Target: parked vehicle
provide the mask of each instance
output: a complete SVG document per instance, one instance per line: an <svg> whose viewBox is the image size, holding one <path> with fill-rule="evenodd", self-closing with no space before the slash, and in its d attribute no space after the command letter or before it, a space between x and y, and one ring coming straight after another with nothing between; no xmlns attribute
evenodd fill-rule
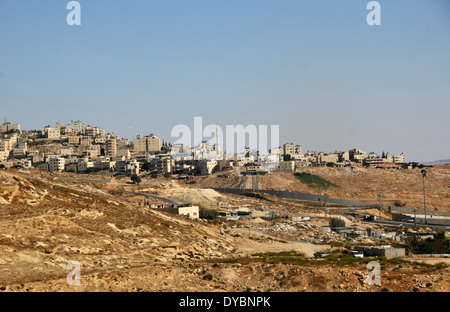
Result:
<svg viewBox="0 0 450 312"><path fill-rule="evenodd" d="M321 258L327 256L327 255L326 253L322 251L319 251L314 253L314 257L319 258Z"/></svg>
<svg viewBox="0 0 450 312"><path fill-rule="evenodd" d="M363 218L363 220L368 221L375 221L376 219L377 218L373 215L365 215Z"/></svg>
<svg viewBox="0 0 450 312"><path fill-rule="evenodd" d="M350 255L356 258L363 258L364 256L363 252L362 251L358 251L354 250L354 251L349 252L349 256Z"/></svg>

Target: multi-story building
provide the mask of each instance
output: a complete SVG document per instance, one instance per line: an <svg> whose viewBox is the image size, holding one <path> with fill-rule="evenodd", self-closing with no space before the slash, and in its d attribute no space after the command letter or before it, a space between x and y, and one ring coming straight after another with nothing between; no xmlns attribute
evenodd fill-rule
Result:
<svg viewBox="0 0 450 312"><path fill-rule="evenodd" d="M100 170L107 170L114 171L116 162L111 160L107 158L98 158L94 164L94 168Z"/></svg>
<svg viewBox="0 0 450 312"><path fill-rule="evenodd" d="M47 126L44 130L46 137L51 140L59 140L61 137L61 133L59 128L47 128Z"/></svg>
<svg viewBox="0 0 450 312"><path fill-rule="evenodd" d="M162 140L152 134L150 136L146 136L142 138L139 136L133 141L134 149L135 152L160 152L162 147Z"/></svg>
<svg viewBox="0 0 450 312"><path fill-rule="evenodd" d="M198 166L201 172L201 174L209 175L212 174L213 170L217 165L217 160L214 159L206 160L207 159L198 161Z"/></svg>
<svg viewBox="0 0 450 312"><path fill-rule="evenodd" d="M117 146L116 139L114 138L107 138L105 146L106 144L105 152L106 156L113 158L117 157Z"/></svg>
<svg viewBox="0 0 450 312"><path fill-rule="evenodd" d="M349 151L349 156L350 160L354 162L361 163L365 160L366 156L366 152L359 149L354 149Z"/></svg>
<svg viewBox="0 0 450 312"><path fill-rule="evenodd" d="M171 157L161 157L163 158L158 158L156 163L157 171L158 173L162 173L164 174L169 173L173 173L174 161Z"/></svg>
<svg viewBox="0 0 450 312"><path fill-rule="evenodd" d="M68 143L71 144L78 144L76 145L80 144L80 141L81 137L80 136L76 136L76 135L74 136L68 136Z"/></svg>
<svg viewBox="0 0 450 312"><path fill-rule="evenodd" d="M89 136L82 136L80 139L80 145L83 146L89 146L91 144L92 140Z"/></svg>
<svg viewBox="0 0 450 312"><path fill-rule="evenodd" d="M9 152L4 151L0 151L0 162L4 162L7 161L9 154Z"/></svg>
<svg viewBox="0 0 450 312"><path fill-rule="evenodd" d="M136 160L132 160L128 161L117 161L115 165L115 171L119 173L120 174L131 175L136 174L138 175L140 171L140 163Z"/></svg>
<svg viewBox="0 0 450 312"><path fill-rule="evenodd" d="M87 157L91 160L95 160L99 155L100 154L99 150L96 145L92 145L87 148L87 149L83 151L83 157Z"/></svg>
<svg viewBox="0 0 450 312"><path fill-rule="evenodd" d="M405 163L405 155L406 154L402 153L399 155L394 155L393 158L393 162L397 164L401 164Z"/></svg>
<svg viewBox="0 0 450 312"><path fill-rule="evenodd" d="M50 158L48 162L48 170L54 172L60 172L64 171L65 165L65 159L61 157L53 157L55 158Z"/></svg>
<svg viewBox="0 0 450 312"><path fill-rule="evenodd" d="M283 146L283 155L301 155L302 153L302 147L299 145L295 145L292 143L285 143Z"/></svg>
<svg viewBox="0 0 450 312"><path fill-rule="evenodd" d="M22 157L26 156L27 152L27 143L22 141L23 142L19 142L13 147L12 152L12 156L15 157Z"/></svg>
<svg viewBox="0 0 450 312"><path fill-rule="evenodd" d="M13 146L13 144L11 140L9 139L0 139L0 151L4 152L8 152L8 153L12 150Z"/></svg>
<svg viewBox="0 0 450 312"><path fill-rule="evenodd" d="M117 149L117 158L121 160L129 160L131 158L131 154L129 150L130 149L122 148L121 149Z"/></svg>
<svg viewBox="0 0 450 312"><path fill-rule="evenodd" d="M349 152L339 151L337 151L334 153L338 155L338 161L341 162L347 162L351 159L350 158Z"/></svg>
<svg viewBox="0 0 450 312"><path fill-rule="evenodd" d="M107 137L105 136L98 136L94 138L94 143L99 144L105 144L107 139Z"/></svg>
<svg viewBox="0 0 450 312"><path fill-rule="evenodd" d="M65 131L68 132L75 133L79 133L83 134L84 133L87 126L81 122L79 121L71 121L71 123L70 124L65 126Z"/></svg>
<svg viewBox="0 0 450 312"><path fill-rule="evenodd" d="M338 155L339 154L330 154L320 153L318 159L318 163L324 164L329 163L337 163L339 158Z"/></svg>
<svg viewBox="0 0 450 312"><path fill-rule="evenodd" d="M294 160L290 160L288 161L284 161L279 163L279 165L278 170L284 172L294 172L295 170L295 162Z"/></svg>
<svg viewBox="0 0 450 312"><path fill-rule="evenodd" d="M20 124L12 124L8 122L5 122L5 123L1 125L0 130L1 133L5 133L11 131L19 131L20 133Z"/></svg>
<svg viewBox="0 0 450 312"><path fill-rule="evenodd" d="M95 164L86 157L85 158L81 158L77 164L77 168L78 172L86 172L89 168L93 168Z"/></svg>

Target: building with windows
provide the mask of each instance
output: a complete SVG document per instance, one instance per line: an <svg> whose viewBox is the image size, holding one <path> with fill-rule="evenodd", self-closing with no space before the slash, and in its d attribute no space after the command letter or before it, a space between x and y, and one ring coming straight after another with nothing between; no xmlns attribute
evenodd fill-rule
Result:
<svg viewBox="0 0 450 312"><path fill-rule="evenodd" d="M61 139L61 133L59 128L47 128L47 126L44 130L45 134L46 137L51 140L57 140Z"/></svg>
<svg viewBox="0 0 450 312"><path fill-rule="evenodd" d="M106 156L108 156L112 158L116 158L117 156L117 142L115 138L107 138L105 146L106 144L105 152Z"/></svg>
<svg viewBox="0 0 450 312"><path fill-rule="evenodd" d="M150 136L146 136L142 138L138 135L136 138L133 142L135 152L160 152L162 147L162 140L152 134Z"/></svg>
<svg viewBox="0 0 450 312"><path fill-rule="evenodd" d="M64 171L65 167L65 159L60 157L53 157L48 160L48 170L51 171L56 172L60 172Z"/></svg>
<svg viewBox="0 0 450 312"><path fill-rule="evenodd" d="M70 124L65 126L65 130L66 132L77 133L84 133L87 126L81 122L79 121L71 121L71 123Z"/></svg>
<svg viewBox="0 0 450 312"><path fill-rule="evenodd" d="M20 124L12 124L8 122L5 121L0 127L0 132L3 133L9 132L12 131L16 131L20 132Z"/></svg>

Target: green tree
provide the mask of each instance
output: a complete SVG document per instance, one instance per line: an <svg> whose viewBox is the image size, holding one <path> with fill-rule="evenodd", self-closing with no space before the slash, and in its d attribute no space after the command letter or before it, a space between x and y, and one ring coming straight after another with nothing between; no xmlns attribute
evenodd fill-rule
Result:
<svg viewBox="0 0 450 312"><path fill-rule="evenodd" d="M331 228L340 227L344 227L345 225L345 221L339 218L331 218L330 223L329 221L329 225Z"/></svg>
<svg viewBox="0 0 450 312"><path fill-rule="evenodd" d="M134 175L131 175L131 181L134 181L132 182L138 185L142 182L142 178L136 174L132 174Z"/></svg>
<svg viewBox="0 0 450 312"><path fill-rule="evenodd" d="M150 162L146 161L142 166L142 170L149 171L150 171L152 167Z"/></svg>
<svg viewBox="0 0 450 312"><path fill-rule="evenodd" d="M199 212L199 216L201 219L205 219L214 220L218 218L219 213L217 210L207 209L200 208Z"/></svg>

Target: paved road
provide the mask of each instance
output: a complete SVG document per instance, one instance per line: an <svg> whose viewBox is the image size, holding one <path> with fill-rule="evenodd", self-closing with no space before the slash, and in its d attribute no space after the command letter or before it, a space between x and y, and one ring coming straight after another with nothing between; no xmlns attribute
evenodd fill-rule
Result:
<svg viewBox="0 0 450 312"><path fill-rule="evenodd" d="M409 227L415 227L414 223L412 222L388 221L390 220L376 220L372 221L362 221L362 223L372 224L385 225L383 226ZM417 223L417 225L415 226L421 227L437 228L441 228L445 227L443 225L439 225L427 224ZM450 226L446 226L445 228L446 230L450 230Z"/></svg>

